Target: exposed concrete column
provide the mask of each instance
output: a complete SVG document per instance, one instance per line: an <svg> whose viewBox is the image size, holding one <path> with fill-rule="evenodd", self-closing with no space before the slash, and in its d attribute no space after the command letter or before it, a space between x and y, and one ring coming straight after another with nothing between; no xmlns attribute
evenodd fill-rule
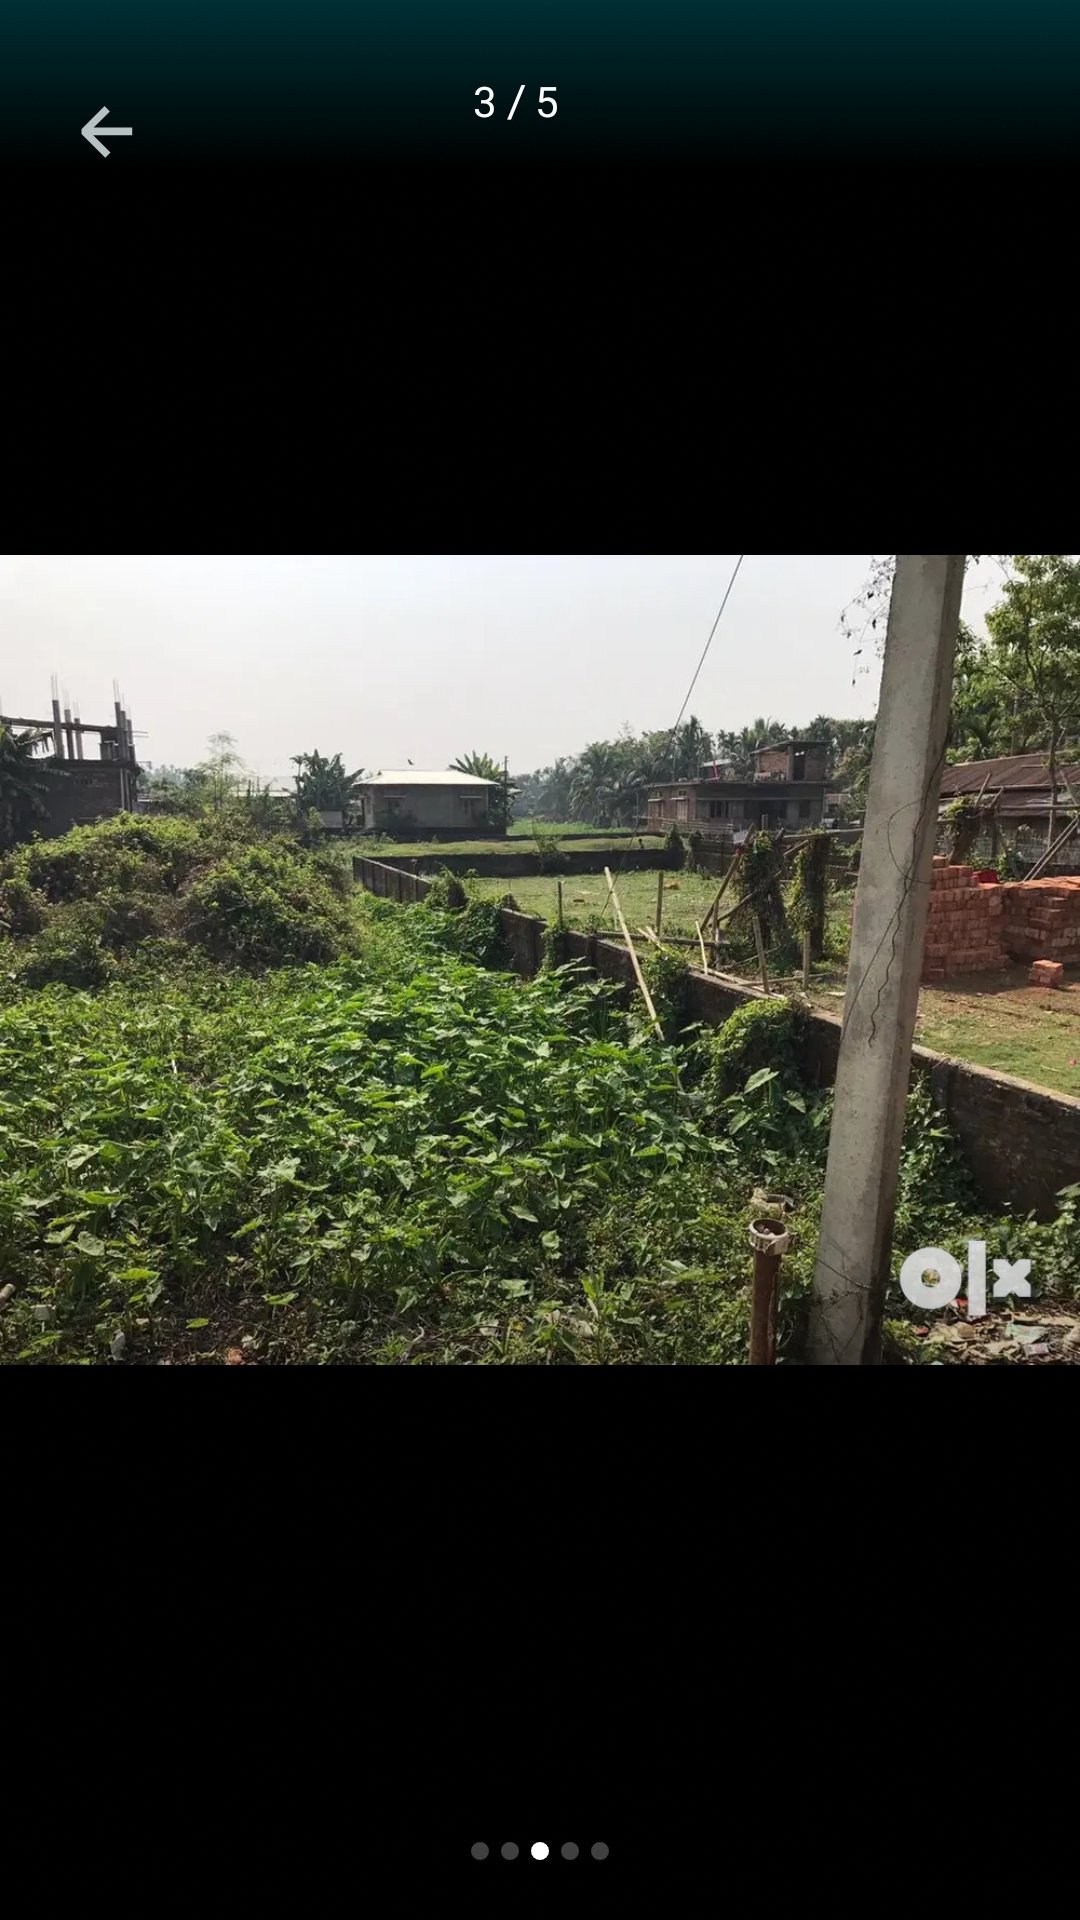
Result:
<svg viewBox="0 0 1080 1920"><path fill-rule="evenodd" d="M863 839L807 1351L810 1364L875 1364L879 1362L884 1301L890 1273L892 1225L926 926L940 778L945 754L965 555L899 555L891 597L882 683Z"/></svg>

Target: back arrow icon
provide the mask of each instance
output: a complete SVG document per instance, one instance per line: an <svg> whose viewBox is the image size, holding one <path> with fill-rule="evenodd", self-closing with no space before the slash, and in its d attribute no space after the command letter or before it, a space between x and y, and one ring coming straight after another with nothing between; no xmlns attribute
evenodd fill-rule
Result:
<svg viewBox="0 0 1080 1920"><path fill-rule="evenodd" d="M132 127L108 127L99 125L108 112L107 107L103 107L81 130L82 134L99 153L108 158L110 150L97 136L97 131L104 135L132 135Z"/></svg>

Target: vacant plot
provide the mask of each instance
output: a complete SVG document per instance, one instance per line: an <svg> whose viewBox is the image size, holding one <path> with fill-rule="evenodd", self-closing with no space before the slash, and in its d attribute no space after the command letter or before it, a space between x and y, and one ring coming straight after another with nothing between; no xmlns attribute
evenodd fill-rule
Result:
<svg viewBox="0 0 1080 1920"><path fill-rule="evenodd" d="M1026 966L1017 968L987 984L975 977L957 985L923 990L920 999L917 1039L920 1043L946 1054L1080 1098L1080 977L1073 976L1063 987L1050 990L1028 985Z"/></svg>
<svg viewBox="0 0 1080 1920"><path fill-rule="evenodd" d="M488 855L494 853L520 854L536 852L536 846L531 834L512 833L505 838L491 838L480 840L397 840L382 836L357 836L341 843L348 855L360 854L373 859L392 862L396 857L431 856L434 868L440 855L457 854ZM617 852L630 846L659 846L661 842L658 836L630 836L623 834L617 837L598 833L593 836L575 840L570 843L572 851Z"/></svg>
<svg viewBox="0 0 1080 1920"><path fill-rule="evenodd" d="M693 937L695 925L706 914L718 891L719 881L686 871L663 873L663 928ZM617 933L618 922L603 873L592 875L574 875L561 878L565 924L572 928L587 929L600 922ZM554 922L558 907L558 877L540 876L535 878L478 880L473 885L485 897L499 898L511 891L521 910ZM655 926L659 871L653 870L619 875L612 865L617 891L632 934L643 926Z"/></svg>

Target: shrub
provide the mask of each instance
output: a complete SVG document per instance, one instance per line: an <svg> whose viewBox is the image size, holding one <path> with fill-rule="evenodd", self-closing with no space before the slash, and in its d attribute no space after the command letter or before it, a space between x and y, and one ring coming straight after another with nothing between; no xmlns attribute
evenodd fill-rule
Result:
<svg viewBox="0 0 1080 1920"><path fill-rule="evenodd" d="M459 878L443 865L429 887L424 904L438 912L459 912L467 906L469 897L466 889Z"/></svg>
<svg viewBox="0 0 1080 1920"><path fill-rule="evenodd" d="M765 947L775 969L781 969L795 959L797 951L789 930L783 894L783 854L777 836L759 830L748 839L733 882L740 902L737 917L742 922L741 933L750 925L752 915L756 915L760 923Z"/></svg>
<svg viewBox="0 0 1080 1920"><path fill-rule="evenodd" d="M97 926L91 917L80 915L57 915L46 928L34 938L26 954L17 962L15 970L17 982L23 987L38 988L55 983L78 989L94 990L106 985L112 977L113 966L101 940Z"/></svg>
<svg viewBox="0 0 1080 1920"><path fill-rule="evenodd" d="M787 1085L797 1085L800 1079L798 1048L800 1017L793 1003L785 1000L772 999L749 1003L735 1011L717 1032L702 1037L697 1046L708 1058L703 1087L709 1100L717 1103L743 1090L749 1077L765 1067L775 1070Z"/></svg>
<svg viewBox="0 0 1080 1920"><path fill-rule="evenodd" d="M552 830L546 830L534 821L532 835L541 874L552 874L564 872L568 865L557 834Z"/></svg>
<svg viewBox="0 0 1080 1920"><path fill-rule="evenodd" d="M666 1041L670 1044L676 1043L687 1020L687 999L690 976L689 966L681 957L668 949L658 950L652 947L642 959L642 972L655 1007ZM634 1023L646 1022L651 1031L651 1022L641 996L636 994L634 1004Z"/></svg>
<svg viewBox="0 0 1080 1920"><path fill-rule="evenodd" d="M98 904L100 937L105 947L113 952L129 951L160 931L163 923L162 904L155 896L145 893L127 893L118 888L110 888L103 893Z"/></svg>
<svg viewBox="0 0 1080 1920"><path fill-rule="evenodd" d="M186 878L207 855L202 833L190 822L177 819L142 820L128 813L103 822L75 828L54 840L35 842L18 850L7 862L7 872L42 892L50 905L97 898L106 888L134 891L175 893Z"/></svg>
<svg viewBox="0 0 1080 1920"><path fill-rule="evenodd" d="M795 858L795 872L788 907L791 924L799 934L808 933L810 937L810 950L812 958L821 958L824 952L829 882L830 843L826 832L816 831L810 833Z"/></svg>
<svg viewBox="0 0 1080 1920"><path fill-rule="evenodd" d="M310 961L327 962L351 950L351 928L343 904L309 860L255 845L209 868L192 882L183 904L181 927L188 940L212 958L256 969Z"/></svg>
<svg viewBox="0 0 1080 1920"><path fill-rule="evenodd" d="M45 926L48 915L48 904L44 894L21 877L14 876L0 883L0 929L18 938L36 934Z"/></svg>
<svg viewBox="0 0 1080 1920"><path fill-rule="evenodd" d="M676 827L672 826L667 835L664 843L665 849L678 856L677 865L680 870L685 864L685 856L686 850L683 838Z"/></svg>

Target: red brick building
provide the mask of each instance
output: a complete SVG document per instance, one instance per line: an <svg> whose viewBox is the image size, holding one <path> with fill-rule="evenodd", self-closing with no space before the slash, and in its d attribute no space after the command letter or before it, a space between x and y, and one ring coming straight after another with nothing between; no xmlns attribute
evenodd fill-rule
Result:
<svg viewBox="0 0 1080 1920"><path fill-rule="evenodd" d="M751 778L738 778L730 767L718 762L703 765L696 780L658 784L648 792L647 824L650 831L666 831L675 826L681 831L724 836L738 834L747 829L797 829L820 825L823 816L826 785L827 746L823 742L790 740L766 745L755 753L756 771Z"/></svg>

